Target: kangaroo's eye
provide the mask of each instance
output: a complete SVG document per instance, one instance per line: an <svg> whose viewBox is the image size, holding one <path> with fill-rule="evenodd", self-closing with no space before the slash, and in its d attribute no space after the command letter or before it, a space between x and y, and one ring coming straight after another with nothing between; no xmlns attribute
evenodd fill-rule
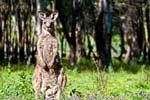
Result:
<svg viewBox="0 0 150 100"><path fill-rule="evenodd" d="M46 22L43 23L46 24Z"/></svg>

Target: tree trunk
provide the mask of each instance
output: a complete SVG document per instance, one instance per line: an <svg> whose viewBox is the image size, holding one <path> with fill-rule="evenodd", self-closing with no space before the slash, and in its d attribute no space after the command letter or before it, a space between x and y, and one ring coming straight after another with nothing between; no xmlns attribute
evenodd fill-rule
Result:
<svg viewBox="0 0 150 100"><path fill-rule="evenodd" d="M75 4L75 0L73 0L73 2L72 7L73 5L72 12L72 27L71 32L72 32L70 44L69 43L70 47L70 62L71 66L74 66L75 65L76 53L76 38L75 34L77 23L77 13L79 12L76 12L76 8L74 4Z"/></svg>
<svg viewBox="0 0 150 100"><path fill-rule="evenodd" d="M104 0L104 2L101 0L99 0L98 4L99 6L98 14L98 18L96 23L95 30L96 34L95 32L95 38L97 50L98 55L101 61L100 62L102 66L102 69L107 70L111 60L110 45L111 47L111 17L109 5L110 5L109 2L109 0ZM107 9L104 9L105 8Z"/></svg>
<svg viewBox="0 0 150 100"><path fill-rule="evenodd" d="M63 32L66 39L69 45L70 49L70 57L69 55L70 59L70 65L73 67L75 65L76 53L76 39L75 35L76 21L76 16L75 13L77 12L74 12L74 8L71 9L73 9L72 12L72 25L70 26L72 26L71 30L72 28L71 32L71 36L69 36L69 31L68 33L69 30L67 29L67 25L66 21L67 23L66 16L64 14L63 8L62 1L56 0L56 4L55 2L56 6L57 11L58 9L59 14L59 18L61 23L63 27Z"/></svg>
<svg viewBox="0 0 150 100"><path fill-rule="evenodd" d="M4 48L5 38L6 28L6 24L5 20L1 19L1 24L0 22L1 26L1 33L0 34L2 34L0 38L0 43L1 41L0 48L0 60L4 60Z"/></svg>
<svg viewBox="0 0 150 100"><path fill-rule="evenodd" d="M148 42L150 45L150 1L148 0L147 0L146 5L146 20L148 33ZM150 62L150 47L148 47L148 59Z"/></svg>
<svg viewBox="0 0 150 100"><path fill-rule="evenodd" d="M127 58L129 62L134 63L137 61L137 58L139 54L139 50L138 39L138 35L137 31L138 27L138 22L137 24L138 17L136 16L137 14L137 10L136 6L132 5L132 2L129 6L128 4L128 8L126 14L126 20L123 27L124 27L124 33L126 37L127 41L127 45L128 47L126 55L126 60Z"/></svg>
<svg viewBox="0 0 150 100"><path fill-rule="evenodd" d="M142 56L142 52L143 54L143 60L146 60L146 40L145 36L144 23L144 19L142 7L143 8L142 4L141 3L138 7L137 5L138 9L137 7L138 12L137 10L138 15L137 13L138 17L138 24L137 27L138 25L137 31L137 35L139 48L140 52L139 50L140 55L138 56Z"/></svg>
<svg viewBox="0 0 150 100"><path fill-rule="evenodd" d="M0 60L4 60L4 55L5 51L4 53L4 47L6 39L6 35L7 31L6 33L7 27L7 21L9 13L9 4L8 3L10 2L5 1L4 2L0 2L1 3L0 10L1 8L0 15L0 25L1 23L0 28L0 33L1 31L0 36L0 43L1 41L0 46Z"/></svg>
<svg viewBox="0 0 150 100"><path fill-rule="evenodd" d="M62 58L65 57L64 48L64 41L65 43L64 39L64 35L61 33L60 32L60 36L61 48L61 56Z"/></svg>
<svg viewBox="0 0 150 100"><path fill-rule="evenodd" d="M121 52L119 58L120 62L122 57L122 56L125 51L124 44L125 44L124 41L124 33L121 25L119 25L119 28L121 36Z"/></svg>
<svg viewBox="0 0 150 100"><path fill-rule="evenodd" d="M26 41L27 27L27 21L29 14L29 5L27 1L26 2L24 1L19 1L18 4L19 2L18 6L19 4L19 8L17 9L18 21L19 34L20 48L20 61L24 61L25 59L25 54L26 48L25 47L26 43L25 45Z"/></svg>
<svg viewBox="0 0 150 100"><path fill-rule="evenodd" d="M75 31L76 37L77 51L77 61L78 63L81 59L82 58L86 56L86 54L82 40L83 38L81 28L81 23L80 26L78 21L76 28L76 33Z"/></svg>

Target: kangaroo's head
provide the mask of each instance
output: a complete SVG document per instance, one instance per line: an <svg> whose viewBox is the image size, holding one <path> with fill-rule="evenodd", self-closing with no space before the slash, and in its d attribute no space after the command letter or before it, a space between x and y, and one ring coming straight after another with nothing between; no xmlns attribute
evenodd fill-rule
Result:
<svg viewBox="0 0 150 100"><path fill-rule="evenodd" d="M53 30L53 24L56 20L58 16L58 12L55 12L51 13L48 17L47 14L40 11L39 13L38 11L38 15L39 17L42 21L42 30L45 30L49 32Z"/></svg>

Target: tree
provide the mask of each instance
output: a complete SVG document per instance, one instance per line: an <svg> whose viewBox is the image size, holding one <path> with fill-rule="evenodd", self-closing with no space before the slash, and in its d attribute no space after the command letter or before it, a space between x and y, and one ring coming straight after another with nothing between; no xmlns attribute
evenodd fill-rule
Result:
<svg viewBox="0 0 150 100"><path fill-rule="evenodd" d="M145 4L146 8L145 12L146 16L147 29L148 33L148 42L150 45L150 1L149 0L145 0ZM150 47L148 45L148 59L150 62Z"/></svg>
<svg viewBox="0 0 150 100"><path fill-rule="evenodd" d="M18 25L19 31L19 38L20 36L19 40L21 44L20 45L20 60L23 61L25 57L25 52L24 54L25 46L24 48L25 44L25 40L26 42L25 35L27 31L27 20L29 16L29 11L30 11L29 7L29 3L28 5L29 1L24 1L26 0L21 1L19 0L17 10Z"/></svg>
<svg viewBox="0 0 150 100"><path fill-rule="evenodd" d="M95 27L95 38L97 50L97 53L100 59L101 64L103 69L108 69L108 67L111 61L111 55L110 51L111 47L111 20L110 5L110 1L108 0L98 0L98 14Z"/></svg>
<svg viewBox="0 0 150 100"><path fill-rule="evenodd" d="M70 52L69 55L70 53L69 59L70 57L70 65L73 66L75 65L76 53L76 39L75 35L76 19L76 13L78 12L75 12L75 8L73 7L73 3L76 1L74 0L72 2L70 1L65 2L65 1L56 0L56 9L58 10L59 14L59 18L61 23L63 27L63 32L66 39L68 43L70 48ZM72 10L71 14L68 10L68 13L65 8L65 4L69 4L71 6L70 9ZM71 25L67 25L67 22L69 22L69 16L72 16ZM66 27L68 26L72 26L71 27L71 35L69 35L69 29L70 27Z"/></svg>
<svg viewBox="0 0 150 100"><path fill-rule="evenodd" d="M9 13L10 9L10 5L8 0L4 1L0 1L0 43L1 41L0 46L0 60L4 60L4 47L6 40L7 42L6 38L7 34L6 36L7 32L6 33L7 29L7 24L8 16L10 12Z"/></svg>

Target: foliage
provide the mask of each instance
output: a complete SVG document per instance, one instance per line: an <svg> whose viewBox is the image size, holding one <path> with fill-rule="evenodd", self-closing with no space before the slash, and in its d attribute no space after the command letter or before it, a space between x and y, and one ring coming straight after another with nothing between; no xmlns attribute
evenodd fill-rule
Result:
<svg viewBox="0 0 150 100"><path fill-rule="evenodd" d="M150 81L149 76L148 69L145 69L146 66L142 66L138 65L140 67L141 67L136 73L132 73L132 72L121 67L117 72L113 70L113 64L111 68L110 66L110 71L106 72L94 69L95 66L93 63L89 64L90 61L89 61L85 59L73 69L70 69L66 67L66 71L67 77L68 78L67 83L63 97L63 100L94 100L109 99L116 100L120 99L125 100L135 100L150 99ZM34 91L32 87L31 81L31 77L33 73L33 66L24 66L20 64L16 65L10 65L3 67L1 67L0 74L0 80L1 78L0 85L0 99L3 100L19 100L34 100ZM62 60L63 65L69 65L67 60ZM127 66L127 64L123 63L115 62L119 64L118 66ZM88 67L89 69L86 69L87 68L82 65L88 66ZM132 67L132 65L128 65L128 67ZM88 70L93 68L93 72L92 70ZM135 68L134 66L133 69Z"/></svg>
<svg viewBox="0 0 150 100"><path fill-rule="evenodd" d="M16 72L14 68L13 70L12 68L8 66L9 67L4 68L2 71L2 75L1 77L2 83L0 83L1 87L0 95L1 100L7 100L5 99L9 100L16 99L27 100L25 99L29 100L33 100L34 95L31 83L31 79L32 71L28 70L16 70Z"/></svg>

